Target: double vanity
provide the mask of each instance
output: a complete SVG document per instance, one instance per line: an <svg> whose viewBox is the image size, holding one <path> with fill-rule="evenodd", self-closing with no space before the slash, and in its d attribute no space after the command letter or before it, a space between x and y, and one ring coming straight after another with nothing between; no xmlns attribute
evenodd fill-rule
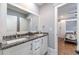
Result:
<svg viewBox="0 0 79 59"><path fill-rule="evenodd" d="M48 34L46 33L32 33L28 32L30 33L26 33L22 34L24 33L20 34L22 33L18 33L15 35L9 36L5 36L3 37L3 41L0 46L0 53L3 55L42 55L47 53L48 47Z"/></svg>
<svg viewBox="0 0 79 59"><path fill-rule="evenodd" d="M25 7L23 7L22 3L13 3L15 4L9 3L4 3L6 4L2 4L0 5L1 11L0 9L1 14L0 14L1 16L0 17L2 17L2 19L0 19L0 23L1 21L0 26L1 24L0 33L0 55L42 55L47 53L48 45L48 33L44 33L44 31L38 28L40 27L39 24L39 15L38 15L32 11L34 13L32 13L28 11L29 9ZM46 26L42 26L42 29L46 28L44 27ZM26 6L28 6L27 4ZM46 30L45 32L47 32Z"/></svg>

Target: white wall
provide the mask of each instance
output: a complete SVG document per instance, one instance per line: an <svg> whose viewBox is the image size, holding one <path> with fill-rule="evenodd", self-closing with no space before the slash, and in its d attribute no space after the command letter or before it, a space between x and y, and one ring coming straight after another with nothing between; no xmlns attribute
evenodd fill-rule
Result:
<svg viewBox="0 0 79 59"><path fill-rule="evenodd" d="M53 4L48 3L44 5L40 8L40 23L39 30L44 32L48 32L49 34L48 46L54 49L55 47L55 42L54 33L55 35L54 30L55 32L54 23L55 25L54 16L54 9Z"/></svg>
<svg viewBox="0 0 79 59"><path fill-rule="evenodd" d="M0 3L0 43L2 41L2 37L4 34L6 30L6 22L5 19L6 21L7 12L7 8L6 10L7 6L6 3Z"/></svg>

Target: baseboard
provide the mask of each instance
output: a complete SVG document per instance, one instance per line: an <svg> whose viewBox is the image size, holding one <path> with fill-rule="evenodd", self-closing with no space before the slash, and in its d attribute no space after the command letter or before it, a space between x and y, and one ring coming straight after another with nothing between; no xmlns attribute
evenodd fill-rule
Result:
<svg viewBox="0 0 79 59"><path fill-rule="evenodd" d="M47 55L48 54L48 50L47 52L43 55Z"/></svg>
<svg viewBox="0 0 79 59"><path fill-rule="evenodd" d="M79 51L77 50L74 51L78 54L79 54Z"/></svg>
<svg viewBox="0 0 79 59"><path fill-rule="evenodd" d="M58 55L58 54L56 50L57 49L54 49L50 47L48 47L48 55Z"/></svg>

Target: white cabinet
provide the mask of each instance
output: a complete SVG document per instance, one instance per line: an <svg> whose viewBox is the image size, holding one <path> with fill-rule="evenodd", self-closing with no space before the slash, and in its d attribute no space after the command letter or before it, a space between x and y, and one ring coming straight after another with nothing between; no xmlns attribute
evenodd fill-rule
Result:
<svg viewBox="0 0 79 59"><path fill-rule="evenodd" d="M2 50L0 50L0 55L2 55Z"/></svg>
<svg viewBox="0 0 79 59"><path fill-rule="evenodd" d="M6 55L31 55L32 53L32 47L31 49L32 45L31 47L32 41L28 42L12 47L4 50L3 49L3 54Z"/></svg>
<svg viewBox="0 0 79 59"><path fill-rule="evenodd" d="M39 39L34 40L32 46L33 54L36 55L40 55L41 43L41 38L37 38Z"/></svg>
<svg viewBox="0 0 79 59"><path fill-rule="evenodd" d="M48 49L48 43L47 39L48 41L48 36L43 37L41 38L42 40L41 49L41 53L42 55L46 53Z"/></svg>
<svg viewBox="0 0 79 59"><path fill-rule="evenodd" d="M27 42L13 47L9 48L3 50L3 54L6 55L33 55L31 54L36 55L42 55L46 53L48 48L47 39L48 41L48 36L44 36L44 37L39 38L32 41Z"/></svg>
<svg viewBox="0 0 79 59"><path fill-rule="evenodd" d="M47 39L48 41L48 36L44 36L44 37L39 38L33 41L33 49L32 47L33 51L33 54L36 55L43 55L47 52L48 48L48 43Z"/></svg>

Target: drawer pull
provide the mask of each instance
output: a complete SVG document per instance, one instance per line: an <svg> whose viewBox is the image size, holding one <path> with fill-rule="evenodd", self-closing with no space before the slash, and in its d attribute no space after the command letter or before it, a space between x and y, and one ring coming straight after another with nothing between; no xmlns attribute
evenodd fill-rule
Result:
<svg viewBox="0 0 79 59"><path fill-rule="evenodd" d="M32 43L31 45L31 51L32 49Z"/></svg>

